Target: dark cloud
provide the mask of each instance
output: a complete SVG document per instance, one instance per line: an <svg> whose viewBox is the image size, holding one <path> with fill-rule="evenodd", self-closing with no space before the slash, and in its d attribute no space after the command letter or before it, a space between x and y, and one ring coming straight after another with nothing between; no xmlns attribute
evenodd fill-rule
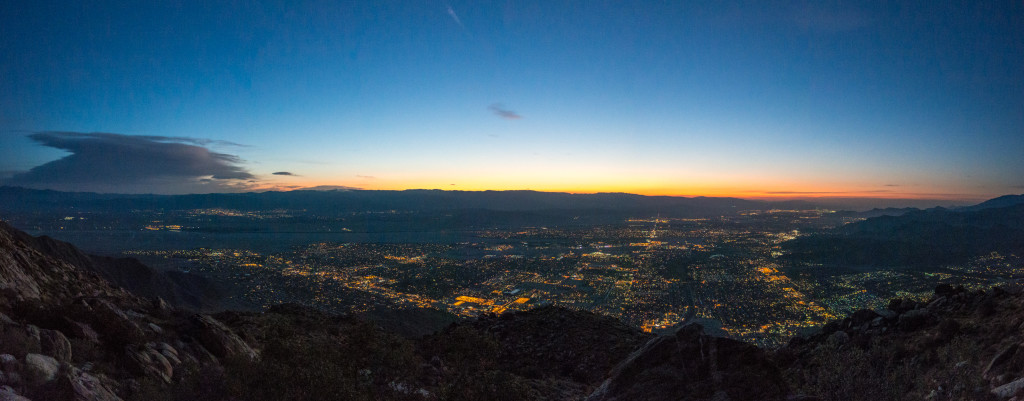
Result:
<svg viewBox="0 0 1024 401"><path fill-rule="evenodd" d="M502 104L492 104L489 108L493 113L503 118L508 119L521 119L522 116L511 110L506 109Z"/></svg>
<svg viewBox="0 0 1024 401"><path fill-rule="evenodd" d="M882 186L889 187L898 187L902 185L897 184L885 184Z"/></svg>
<svg viewBox="0 0 1024 401"><path fill-rule="evenodd" d="M272 173L272 175L291 176L295 176L297 175L290 172L284 171L278 171L280 172L276 172Z"/></svg>
<svg viewBox="0 0 1024 401"><path fill-rule="evenodd" d="M235 143L186 137L134 136L110 133L48 132L34 132L28 137L42 145L66 151L70 154L62 158L33 168L26 172L16 174L2 182L7 185L74 191L135 193L184 193L233 192L251 189L256 184L255 177L239 164L243 161L234 155L214 152L203 146L212 144L242 146Z"/></svg>

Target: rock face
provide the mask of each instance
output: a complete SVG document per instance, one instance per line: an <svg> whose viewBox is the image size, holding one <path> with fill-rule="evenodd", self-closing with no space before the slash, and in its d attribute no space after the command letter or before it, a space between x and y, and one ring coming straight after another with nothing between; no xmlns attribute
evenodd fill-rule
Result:
<svg viewBox="0 0 1024 401"><path fill-rule="evenodd" d="M61 379L66 390L65 398L76 401L121 401L122 399L115 394L109 389L97 378L76 368L71 368L67 374Z"/></svg>
<svg viewBox="0 0 1024 401"><path fill-rule="evenodd" d="M67 362L71 360L72 353L70 341L64 334L56 330L43 329L40 333L40 338L41 350L43 354L50 356L61 362Z"/></svg>
<svg viewBox="0 0 1024 401"><path fill-rule="evenodd" d="M787 393L783 379L779 371L766 356L763 351L752 345L729 339L709 336L705 334L702 327L695 323L681 327L675 336L666 336L653 339L614 369L608 379L593 393L588 397L587 401L664 400L784 400Z"/></svg>
<svg viewBox="0 0 1024 401"><path fill-rule="evenodd" d="M139 296L150 298L158 297L179 306L194 309L215 307L222 296L221 290L208 280L197 275L174 271L164 271L152 268L133 258L115 258L85 254L71 244L45 236L34 237L13 229L0 221L0 231L5 231L17 241L29 248L83 272L97 274L110 282Z"/></svg>
<svg viewBox="0 0 1024 401"><path fill-rule="evenodd" d="M219 358L244 358L250 360L254 360L258 357L258 353L229 328L209 315L201 314L196 314L190 319L196 326L196 335L199 340L211 353Z"/></svg>
<svg viewBox="0 0 1024 401"><path fill-rule="evenodd" d="M190 320L189 315L158 299L144 299L113 285L98 274L82 266L95 261L68 244L46 238L34 238L0 222L0 368L0 399L55 399L105 401L148 397L137 393L155 385L166 386L155 391L168 391L170 386L181 380L181 365L187 360L193 376L197 370L222 371L221 361L207 356L211 353L185 333L195 332L221 357L241 355L254 360L257 352L225 326L210 317ZM168 343L183 344L177 348Z"/></svg>

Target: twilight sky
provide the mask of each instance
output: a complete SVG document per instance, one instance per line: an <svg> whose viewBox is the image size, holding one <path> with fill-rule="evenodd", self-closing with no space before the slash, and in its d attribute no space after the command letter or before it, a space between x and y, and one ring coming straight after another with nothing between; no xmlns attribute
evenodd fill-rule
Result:
<svg viewBox="0 0 1024 401"><path fill-rule="evenodd" d="M455 0L350 1L131 2L117 1L55 2L40 0L0 4L0 184L79 191L185 193L333 186L378 189L433 188L467 190L497 189L755 197L854 196L974 200L1024 191L1024 1L826 2L822 1L679 2L675 1L477 1Z"/></svg>

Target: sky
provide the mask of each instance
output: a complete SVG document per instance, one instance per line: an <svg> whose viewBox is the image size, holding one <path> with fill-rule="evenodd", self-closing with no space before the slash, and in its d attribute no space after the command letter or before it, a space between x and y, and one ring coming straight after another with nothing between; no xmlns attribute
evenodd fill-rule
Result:
<svg viewBox="0 0 1024 401"><path fill-rule="evenodd" d="M0 4L0 184L77 191L136 193L189 193L318 188L491 190L525 189L572 192L626 192L653 195L767 197L859 197L979 200L1024 190L1024 2L648 1L296 1L52 2L41 0Z"/></svg>

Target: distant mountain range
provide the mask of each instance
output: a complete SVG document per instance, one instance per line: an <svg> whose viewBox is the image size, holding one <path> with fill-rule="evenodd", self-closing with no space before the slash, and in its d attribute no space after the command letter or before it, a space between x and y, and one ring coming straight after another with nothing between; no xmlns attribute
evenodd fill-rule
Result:
<svg viewBox="0 0 1024 401"><path fill-rule="evenodd" d="M140 195L76 193L28 189L17 187L0 187L0 210L20 212L61 209L108 211L139 209L179 210L209 208L225 208L249 211L281 209L298 210L327 214L351 212L367 212L395 210L429 212L463 210L483 210L504 212L571 211L647 213L686 216L733 213L740 210L771 208L787 208L810 209L814 206L804 201L770 202L754 201L735 198L648 196L620 193L577 194L529 191L452 191L430 190L381 191L359 190L307 191L181 195Z"/></svg>
<svg viewBox="0 0 1024 401"><path fill-rule="evenodd" d="M896 267L939 266L966 262L973 258L996 252L1007 254L1024 255L1024 195L1010 195L993 199L976 205L954 209L934 208L926 210L910 210L897 215L884 214L839 227L832 230L803 237L784 243L791 261L834 265Z"/></svg>

